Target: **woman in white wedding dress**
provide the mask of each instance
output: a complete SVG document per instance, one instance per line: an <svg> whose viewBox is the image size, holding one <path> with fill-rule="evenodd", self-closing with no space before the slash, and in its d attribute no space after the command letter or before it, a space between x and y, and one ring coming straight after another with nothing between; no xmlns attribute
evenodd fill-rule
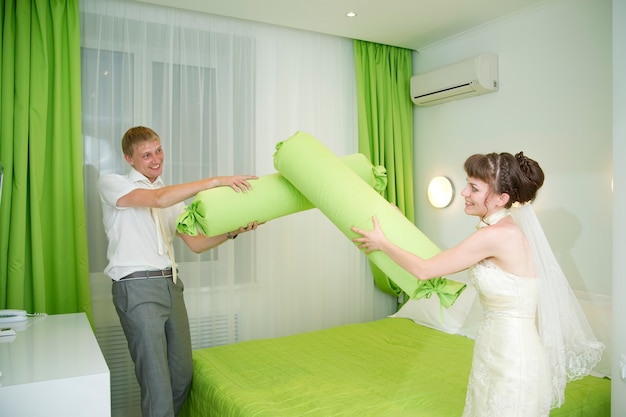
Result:
<svg viewBox="0 0 626 417"><path fill-rule="evenodd" d="M568 381L583 378L601 358L604 345L596 340L578 303L551 250L531 205L544 180L544 174L538 163L520 153L514 156L509 153L476 154L468 158L464 165L468 183L461 193L465 200L465 213L480 218L478 229L458 245L429 259L424 259L397 246L384 235L384 226L373 216L374 229L370 231L352 228L360 236L352 240L368 253L378 250L383 251L396 263L421 280L443 276L470 268L470 281L479 293L484 315L476 340L463 417L548 417L550 409L563 404L565 386Z"/></svg>

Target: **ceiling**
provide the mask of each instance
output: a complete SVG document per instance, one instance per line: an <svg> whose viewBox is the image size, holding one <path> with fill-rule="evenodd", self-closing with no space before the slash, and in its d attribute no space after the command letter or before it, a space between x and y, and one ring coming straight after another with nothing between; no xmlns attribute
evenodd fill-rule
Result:
<svg viewBox="0 0 626 417"><path fill-rule="evenodd" d="M374 42L416 50L472 28L521 10L547 0L135 0L213 14L226 16ZM351 18L347 17L346 12L353 10L358 16Z"/></svg>

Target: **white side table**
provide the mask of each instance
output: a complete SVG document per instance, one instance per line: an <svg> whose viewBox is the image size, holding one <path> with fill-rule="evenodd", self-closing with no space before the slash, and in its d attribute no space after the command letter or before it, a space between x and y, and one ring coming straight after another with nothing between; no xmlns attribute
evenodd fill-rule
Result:
<svg viewBox="0 0 626 417"><path fill-rule="evenodd" d="M47 417L86 417L111 417L110 392L110 373L85 313L77 313L28 318L27 322L3 325L3 327L13 327L17 333L13 341L0 343L0 416Z"/></svg>

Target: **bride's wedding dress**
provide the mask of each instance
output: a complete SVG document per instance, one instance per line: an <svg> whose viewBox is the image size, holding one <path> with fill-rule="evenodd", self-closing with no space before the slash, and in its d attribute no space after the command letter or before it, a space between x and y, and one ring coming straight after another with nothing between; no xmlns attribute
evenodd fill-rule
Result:
<svg viewBox="0 0 626 417"><path fill-rule="evenodd" d="M539 336L536 325L536 316L538 297L538 278L520 277L507 273L489 261L482 261L471 269L470 280L479 293L484 313L483 319L475 342L472 366L468 388L464 417L540 417L549 415L551 402L551 377L546 353Z"/></svg>
<svg viewBox="0 0 626 417"><path fill-rule="evenodd" d="M484 313L476 340L463 417L548 417L551 408L558 407L563 403L566 383L589 374L601 358L605 346L596 339L579 303L555 258L531 204L515 205L511 210L503 209L482 220L478 227L489 226L510 215L521 229L530 243L538 277L520 277L506 272L488 260L484 260L470 268L470 280L479 294Z"/></svg>

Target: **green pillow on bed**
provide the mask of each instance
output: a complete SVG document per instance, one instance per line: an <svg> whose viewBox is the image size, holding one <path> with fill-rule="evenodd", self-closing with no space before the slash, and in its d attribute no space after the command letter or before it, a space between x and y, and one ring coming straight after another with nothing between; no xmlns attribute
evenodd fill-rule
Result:
<svg viewBox="0 0 626 417"><path fill-rule="evenodd" d="M264 222L290 214L314 208L313 204L304 196L288 181L276 173L260 177L252 182L252 189L247 192L235 192L231 187L217 187L198 193L191 204L177 219L177 230L182 233L194 236L199 232L207 236L213 236L235 230L253 221ZM358 153L342 157L339 163L360 180L363 184L380 192L386 187L387 180L385 171L383 167L374 167L364 155Z"/></svg>
<svg viewBox="0 0 626 417"><path fill-rule="evenodd" d="M352 225L367 230L373 229L372 216L376 215L386 236L397 245L428 259L441 250L396 208L387 201L347 167L333 153L314 137L302 132L298 132L288 139L277 144L274 159L274 167L312 203L321 211L350 239L357 236L351 229ZM464 288L465 284L443 278L421 281L399 266L381 251L374 251L367 256L377 266L399 287L412 298L430 297L434 293L438 294L444 306L451 306Z"/></svg>

